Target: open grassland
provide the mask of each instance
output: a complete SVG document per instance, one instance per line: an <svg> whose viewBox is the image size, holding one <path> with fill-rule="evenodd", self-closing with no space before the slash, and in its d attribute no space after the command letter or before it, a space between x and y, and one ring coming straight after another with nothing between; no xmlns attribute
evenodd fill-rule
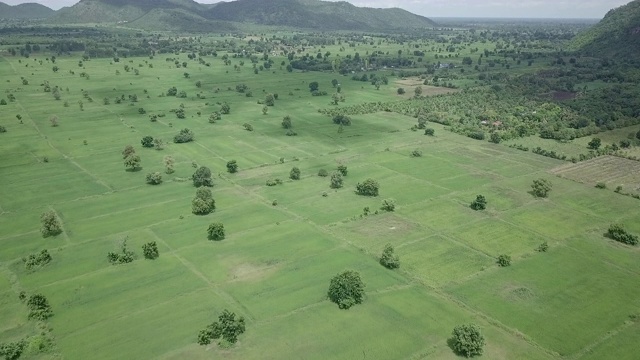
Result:
<svg viewBox="0 0 640 360"><path fill-rule="evenodd" d="M67 359L211 359L355 359L456 359L447 341L454 326L467 322L479 323L487 340L484 359L634 358L639 326L629 318L640 311L638 249L616 244L602 236L611 222L619 222L640 233L638 200L593 188L593 173L576 171L576 176L589 177L583 184L553 175L564 162L452 134L434 123L435 137L409 131L416 119L387 112L352 117L352 125L340 130L316 110L329 107L330 96L311 97L308 84L318 80L321 89L331 93L333 74L288 72L277 65L256 75L247 64L238 71L213 58L211 68L172 54L149 58L86 60L80 68L77 56L57 58L58 73L46 59L0 58L3 87L17 98L0 109L0 124L8 130L0 136L0 340L14 341L37 331L18 298L19 291L44 293L56 314L48 321L56 341L50 357L61 354ZM247 318L247 331L234 348L198 347L196 334L226 308ZM345 269L359 270L366 284L366 302L343 312L325 298L330 277ZM191 215L193 163L213 169L216 212L206 216ZM396 84L378 89L339 77L346 104L397 99ZM64 233L46 240L40 234L39 214L53 209L63 222ZM126 237L139 259L131 264L112 266L105 257ZM26 271L21 258L48 248L54 261L38 271ZM379 255L387 242L393 244L401 259L400 271L389 271L378 264ZM316 176L321 168L333 172L339 163L349 166L343 189L330 189L328 178ZM128 144L134 145L142 160L142 171L125 172L120 151ZM528 193L532 179L549 178L554 186L548 199L536 199ZM370 177L380 182L380 196L372 199L354 194L355 185ZM207 241L206 228L212 222L223 222L228 236L221 242ZM156 240L160 251L159 260L142 260L141 245ZM168 143L163 151L141 148L140 139L147 134ZM396 199L396 212L362 215L366 206L374 213L385 198ZM195 142L177 145L170 141L182 127L195 132ZM468 204L480 193L488 198L487 211L472 211ZM232 112L213 124L207 118L226 101ZM259 103L267 93L278 93L278 99L265 116ZM162 171L165 183L157 186L145 185L145 174ZM286 136L280 121L290 114L297 136ZM62 90L58 102L40 86L45 80ZM499 269L495 258L502 253L512 255L513 266ZM164 174L163 156L175 158L175 174ZM188 94L185 98L162 96L172 85ZM239 173L227 174L225 165L231 159L238 161ZM249 85L253 98L234 91L240 82ZM183 104L187 118L179 119L169 111ZM301 169L300 181L288 180L289 172L295 166ZM188 67L178 69L166 57L188 62ZM548 253L534 251L544 241L551 245ZM283 179L282 185L266 187L266 180ZM51 126L52 115L58 116L60 126ZM149 114L166 114L153 123ZM410 157L414 149L422 152L422 157ZM124 64L141 72L125 71Z"/></svg>

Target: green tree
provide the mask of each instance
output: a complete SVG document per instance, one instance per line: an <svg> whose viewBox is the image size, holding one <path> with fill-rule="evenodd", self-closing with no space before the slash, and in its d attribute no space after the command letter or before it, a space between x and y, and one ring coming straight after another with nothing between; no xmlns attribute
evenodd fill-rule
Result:
<svg viewBox="0 0 640 360"><path fill-rule="evenodd" d="M542 178L533 181L532 188L532 192L534 196L543 198L547 197L552 188L552 185L550 181Z"/></svg>
<svg viewBox="0 0 640 360"><path fill-rule="evenodd" d="M331 82L333 87L335 88L339 83L337 79L333 79Z"/></svg>
<svg viewBox="0 0 640 360"><path fill-rule="evenodd" d="M165 167L165 172L168 174L170 174L174 172L174 165L175 161L173 157L168 155L163 158L163 162Z"/></svg>
<svg viewBox="0 0 640 360"><path fill-rule="evenodd" d="M497 262L500 267L506 267L511 265L511 258L509 255L503 254L501 255L499 255L497 259Z"/></svg>
<svg viewBox="0 0 640 360"><path fill-rule="evenodd" d="M146 183L152 185L158 185L162 183L162 176L160 172L155 172L153 173L148 173L146 176Z"/></svg>
<svg viewBox="0 0 640 360"><path fill-rule="evenodd" d="M238 170L238 166L236 160L231 160L227 162L226 166L229 173L236 173Z"/></svg>
<svg viewBox="0 0 640 360"><path fill-rule="evenodd" d="M154 138L151 136L146 136L142 138L141 142L142 146L146 148L150 148L154 146Z"/></svg>
<svg viewBox="0 0 640 360"><path fill-rule="evenodd" d="M385 247L379 260L380 264L389 269L395 269L400 267L400 261L398 256L394 254L394 249L391 244L387 244Z"/></svg>
<svg viewBox="0 0 640 360"><path fill-rule="evenodd" d="M46 320L53 315L50 304L44 295L40 294L32 294L28 299L26 304L29 310L28 319L36 319L42 321Z"/></svg>
<svg viewBox="0 0 640 360"><path fill-rule="evenodd" d="M273 94L270 93L265 96L265 102L264 102L266 106L274 106L275 104L275 98Z"/></svg>
<svg viewBox="0 0 640 360"><path fill-rule="evenodd" d="M124 159L124 164L127 169L127 171L137 171L141 169L141 161L140 156L134 153L135 154L131 154Z"/></svg>
<svg viewBox="0 0 640 360"><path fill-rule="evenodd" d="M299 168L297 167L293 167L290 172L289 178L293 180L300 180L301 172Z"/></svg>
<svg viewBox="0 0 640 360"><path fill-rule="evenodd" d="M123 159L125 159L129 156L133 154L135 154L135 150L132 145L127 145L122 152Z"/></svg>
<svg viewBox="0 0 640 360"><path fill-rule="evenodd" d="M341 164L337 166L337 171L343 175L341 176L347 176L348 172L348 169L346 165Z"/></svg>
<svg viewBox="0 0 640 360"><path fill-rule="evenodd" d="M347 270L338 274L331 279L328 294L329 299L338 305L340 309L348 309L357 304L361 304L364 299L364 293L365 286L358 272L351 270Z"/></svg>
<svg viewBox="0 0 640 360"><path fill-rule="evenodd" d="M157 245L155 241L144 244L142 247L143 253L145 259L153 260L158 258L159 256L159 251Z"/></svg>
<svg viewBox="0 0 640 360"><path fill-rule="evenodd" d="M193 141L195 136L193 132L187 128L181 129L178 134L174 136L174 143L185 143Z"/></svg>
<svg viewBox="0 0 640 360"><path fill-rule="evenodd" d="M320 169L318 172L318 176L321 177L327 177L329 175L327 170L325 169Z"/></svg>
<svg viewBox="0 0 640 360"><path fill-rule="evenodd" d="M213 339L222 339L232 344L236 343L239 335L240 335L246 331L246 327L244 318L240 316L237 320L235 314L225 309L221 315L219 315L218 320L210 324L204 329L199 332L197 341L199 345L209 345Z"/></svg>
<svg viewBox="0 0 640 360"><path fill-rule="evenodd" d="M370 178L361 183L358 183L356 187L356 192L358 195L369 196L378 196L379 192L379 186L378 182Z"/></svg>
<svg viewBox="0 0 640 360"><path fill-rule="evenodd" d="M198 168L192 176L193 185L196 187L200 187L204 186L209 187L213 186L212 174L209 168L203 166Z"/></svg>
<svg viewBox="0 0 640 360"><path fill-rule="evenodd" d="M209 116L209 123L214 123L222 118L220 112L216 111Z"/></svg>
<svg viewBox="0 0 640 360"><path fill-rule="evenodd" d="M404 95L406 92L404 88L398 88L397 90L397 94L400 95Z"/></svg>
<svg viewBox="0 0 640 360"><path fill-rule="evenodd" d="M417 98L421 96L423 92L423 90L421 86L417 86L414 90L415 97Z"/></svg>
<svg viewBox="0 0 640 360"><path fill-rule="evenodd" d="M41 253L34 254L30 254L27 258L23 258L24 263L27 270L31 270L36 267L41 267L51 262L52 258L48 251L44 249L39 252Z"/></svg>
<svg viewBox="0 0 640 360"><path fill-rule="evenodd" d="M196 194L192 202L192 213L196 215L206 215L214 211L216 207L215 202L212 195L211 190L205 187L201 187L197 189Z"/></svg>
<svg viewBox="0 0 640 360"><path fill-rule="evenodd" d="M593 138L588 144L588 148L594 150L596 150L600 148L601 144L601 139L597 138Z"/></svg>
<svg viewBox="0 0 640 360"><path fill-rule="evenodd" d="M288 115L286 115L283 119L281 125L284 129L291 129L292 127L292 121L290 116Z"/></svg>
<svg viewBox="0 0 640 360"><path fill-rule="evenodd" d="M214 223L210 224L207 230L208 238L210 240L215 241L219 241L224 239L225 237L225 231L224 227L222 223Z"/></svg>
<svg viewBox="0 0 640 360"><path fill-rule="evenodd" d="M0 344L0 356L3 356L5 360L15 360L19 359L24 351L28 344L25 340L19 340L21 341Z"/></svg>
<svg viewBox="0 0 640 360"><path fill-rule="evenodd" d="M451 343L454 351L458 354L467 357L481 356L485 345L485 340L478 326L474 324L463 324L455 327L452 334L453 336Z"/></svg>
<svg viewBox="0 0 640 360"><path fill-rule="evenodd" d="M487 202L486 199L483 195L477 195L476 199L471 203L470 207L474 210L485 210Z"/></svg>
<svg viewBox="0 0 640 360"><path fill-rule="evenodd" d="M350 126L351 124L351 118L348 116L341 114L337 114L339 115L335 115L332 119L333 123L338 125L345 126Z"/></svg>
<svg viewBox="0 0 640 360"><path fill-rule="evenodd" d="M392 199L384 199L382 203L381 210L389 212L391 212L395 211L395 201Z"/></svg>
<svg viewBox="0 0 640 360"><path fill-rule="evenodd" d="M310 83L309 83L308 87L309 85L310 92L318 91L319 87L319 83L315 81Z"/></svg>
<svg viewBox="0 0 640 360"><path fill-rule="evenodd" d="M62 233L62 228L58 218L54 211L51 210L46 212L41 215L41 235L45 238L52 236L56 236Z"/></svg>
<svg viewBox="0 0 640 360"><path fill-rule="evenodd" d="M501 136L496 132L492 132L490 136L490 142L497 144L499 144L502 140Z"/></svg>
<svg viewBox="0 0 640 360"><path fill-rule="evenodd" d="M221 106L221 110L219 111L223 114L230 114L230 111L231 109L229 105L230 104L224 103Z"/></svg>
<svg viewBox="0 0 640 360"><path fill-rule="evenodd" d="M425 131L425 135L432 136L434 136L435 132L436 131L432 128L426 128Z"/></svg>
<svg viewBox="0 0 640 360"><path fill-rule="evenodd" d="M622 224L611 224L608 230L607 236L619 242L630 245L634 246L638 244L639 240L638 236L628 233Z"/></svg>
<svg viewBox="0 0 640 360"><path fill-rule="evenodd" d="M334 189L342 188L343 184L343 178L341 173L339 172L333 172L330 179L330 187Z"/></svg>

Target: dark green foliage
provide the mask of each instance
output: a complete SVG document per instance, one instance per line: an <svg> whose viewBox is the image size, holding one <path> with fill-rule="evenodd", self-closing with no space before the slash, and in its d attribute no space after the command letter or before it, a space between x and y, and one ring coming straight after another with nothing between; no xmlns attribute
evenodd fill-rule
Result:
<svg viewBox="0 0 640 360"><path fill-rule="evenodd" d="M546 241L541 244L540 244L536 250L536 251L541 252L547 252L549 248L548 241L547 243Z"/></svg>
<svg viewBox="0 0 640 360"><path fill-rule="evenodd" d="M159 251L157 245L155 241L144 244L142 247L143 252L143 256L147 259L152 260L157 259L159 256Z"/></svg>
<svg viewBox="0 0 640 360"><path fill-rule="evenodd" d="M209 240L218 241L223 240L225 237L225 231L224 227L222 223L213 223L211 224L210 224L207 230L208 238Z"/></svg>
<svg viewBox="0 0 640 360"><path fill-rule="evenodd" d="M506 267L511 265L511 258L509 255L503 254L504 255L499 255L497 261L498 265L502 267Z"/></svg>
<svg viewBox="0 0 640 360"><path fill-rule="evenodd" d="M26 304L29 310L28 319L36 319L42 321L44 321L53 316L49 303L45 296L41 294L34 294L29 297Z"/></svg>
<svg viewBox="0 0 640 360"><path fill-rule="evenodd" d="M153 172L155 173L148 173L146 176L146 183L152 185L158 185L162 183L162 174L158 172Z"/></svg>
<svg viewBox="0 0 640 360"><path fill-rule="evenodd" d="M478 326L474 324L463 324L455 327L452 333L453 337L451 342L453 350L458 354L467 357L472 357L482 355L485 342L485 340Z"/></svg>
<svg viewBox="0 0 640 360"><path fill-rule="evenodd" d="M47 211L41 215L41 235L45 238L52 236L56 236L62 233L62 228L58 218L54 211Z"/></svg>
<svg viewBox="0 0 640 360"><path fill-rule="evenodd" d="M177 88L175 86L170 88L169 88L166 93L167 96L176 96L178 92Z"/></svg>
<svg viewBox="0 0 640 360"><path fill-rule="evenodd" d="M289 178L293 180L300 180L301 173L299 168L297 167L293 167L290 172Z"/></svg>
<svg viewBox="0 0 640 360"><path fill-rule="evenodd" d="M136 171L141 169L141 160L140 156L134 153L127 156L124 160L124 164L127 170L130 171Z"/></svg>
<svg viewBox="0 0 640 360"><path fill-rule="evenodd" d="M0 99L0 105L4 106L7 105L7 101L4 99Z"/></svg>
<svg viewBox="0 0 640 360"><path fill-rule="evenodd" d="M125 159L130 156L130 155L135 154L135 150L131 145L127 145L122 152L123 159Z"/></svg>
<svg viewBox="0 0 640 360"><path fill-rule="evenodd" d="M432 128L426 128L425 131L425 135L432 136L434 136L435 132L436 131Z"/></svg>
<svg viewBox="0 0 640 360"><path fill-rule="evenodd" d="M0 126L0 133L5 133L7 132L6 127L2 126Z"/></svg>
<svg viewBox="0 0 640 360"><path fill-rule="evenodd" d="M190 130L186 128L181 130L178 134L174 136L174 142L177 143L185 143L190 142L194 140L194 133Z"/></svg>
<svg viewBox="0 0 640 360"><path fill-rule="evenodd" d="M252 125L248 123L244 123L243 126L245 130L250 131L250 132L254 130Z"/></svg>
<svg viewBox="0 0 640 360"><path fill-rule="evenodd" d="M487 202L486 199L483 195L477 195L476 199L471 203L470 207L474 210L485 210Z"/></svg>
<svg viewBox="0 0 640 360"><path fill-rule="evenodd" d="M490 142L497 144L499 144L502 140L501 136L496 132L492 132L490 136Z"/></svg>
<svg viewBox="0 0 640 360"><path fill-rule="evenodd" d="M347 166L340 164L342 165L338 165L337 170L338 172L342 174L342 176L347 176L348 172Z"/></svg>
<svg viewBox="0 0 640 360"><path fill-rule="evenodd" d="M309 86L310 92L318 91L319 87L319 83L315 81L314 82L310 82L308 86Z"/></svg>
<svg viewBox="0 0 640 360"><path fill-rule="evenodd" d="M39 253L35 254L31 254L26 258L23 259L25 266L27 270L32 270L33 268L40 267L44 266L52 261L52 257L46 249L44 249Z"/></svg>
<svg viewBox="0 0 640 360"><path fill-rule="evenodd" d="M211 172L209 168L205 166L198 168L192 176L193 185L196 187L200 187L204 186L209 187L213 186L212 176Z"/></svg>
<svg viewBox="0 0 640 360"><path fill-rule="evenodd" d="M394 254L394 249L391 244L387 244L385 247L379 260L380 264L389 269L395 269L400 267L400 261L398 256Z"/></svg>
<svg viewBox="0 0 640 360"><path fill-rule="evenodd" d="M245 332L246 329L244 317L238 317L237 320L235 314L225 309L218 318L218 320L210 324L204 329L199 332L197 341L199 345L209 345L213 339L221 339L233 344L237 342L238 336Z"/></svg>
<svg viewBox="0 0 640 360"><path fill-rule="evenodd" d="M210 115L208 120L210 124L211 123L214 123L222 118L220 112L216 111Z"/></svg>
<svg viewBox="0 0 640 360"><path fill-rule="evenodd" d="M365 294L364 290L365 286L358 272L351 270L347 270L338 274L331 279L328 294L329 299L338 305L340 309L348 309L354 305L362 303Z"/></svg>
<svg viewBox="0 0 640 360"><path fill-rule="evenodd" d="M351 124L351 119L349 116L341 114L340 114L333 116L332 120L334 124L345 126L350 126Z"/></svg>
<svg viewBox="0 0 640 360"><path fill-rule="evenodd" d="M378 196L379 192L379 186L378 182L370 178L361 183L358 183L356 187L356 192L358 195L369 196Z"/></svg>
<svg viewBox="0 0 640 360"><path fill-rule="evenodd" d="M422 151L418 150L413 150L411 154L411 157L421 157L422 155Z"/></svg>
<svg viewBox="0 0 640 360"><path fill-rule="evenodd" d="M542 178L539 179L535 180L534 179L532 186L532 192L534 196L543 198L547 197L552 188L552 185L550 181Z"/></svg>
<svg viewBox="0 0 640 360"><path fill-rule="evenodd" d="M588 144L588 148L594 150L596 150L600 148L601 144L601 139L599 138L593 138Z"/></svg>
<svg viewBox="0 0 640 360"><path fill-rule="evenodd" d="M286 133L284 134L287 136L297 136L297 132L293 131L292 129L288 129Z"/></svg>
<svg viewBox="0 0 640 360"><path fill-rule="evenodd" d="M146 148L150 148L154 146L153 142L154 140L155 139L151 136L146 136L142 138L141 142L142 146Z"/></svg>
<svg viewBox="0 0 640 360"><path fill-rule="evenodd" d="M225 115L230 113L231 108L230 108L229 104L225 103L224 102L221 106L220 113L225 114Z"/></svg>
<svg viewBox="0 0 640 360"><path fill-rule="evenodd" d="M5 360L16 360L20 358L27 345L26 341L20 339L20 341L8 343L0 344L0 356L3 356Z"/></svg>
<svg viewBox="0 0 640 360"><path fill-rule="evenodd" d="M467 136L473 139L480 140L484 140L485 138L485 133L481 131L476 131L469 133Z"/></svg>
<svg viewBox="0 0 640 360"><path fill-rule="evenodd" d="M333 173L332 173L330 181L330 187L334 189L337 189L342 187L343 185L343 178L341 173L339 172L335 172Z"/></svg>
<svg viewBox="0 0 640 360"><path fill-rule="evenodd" d="M120 252L109 252L107 256L108 260L112 265L130 263L135 260L135 254L127 248L127 239L125 238L120 245Z"/></svg>
<svg viewBox="0 0 640 360"><path fill-rule="evenodd" d="M265 96L265 102L264 102L266 106L274 106L275 104L275 98L273 94L270 93Z"/></svg>
<svg viewBox="0 0 640 360"><path fill-rule="evenodd" d="M238 166L236 160L231 160L226 164L227 170L230 173L236 173L238 170Z"/></svg>
<svg viewBox="0 0 640 360"><path fill-rule="evenodd" d="M266 185L271 187L272 186L281 185L283 183L281 179L277 178L273 179L271 179L267 180Z"/></svg>
<svg viewBox="0 0 640 360"><path fill-rule="evenodd" d="M327 170L325 169L320 169L318 173L318 176L321 177L327 177L329 175Z"/></svg>
<svg viewBox="0 0 640 360"><path fill-rule="evenodd" d="M400 95L402 95L406 93L405 89L403 88L398 88L397 90L397 94Z"/></svg>
<svg viewBox="0 0 640 360"><path fill-rule="evenodd" d="M196 190L196 195L192 201L192 210L193 214L198 215L206 215L214 211L216 207L215 205L215 201L212 196L211 190L205 187L201 187Z"/></svg>
<svg viewBox="0 0 640 360"><path fill-rule="evenodd" d="M381 210L389 212L391 212L395 211L395 201L392 199L384 199L382 203Z"/></svg>
<svg viewBox="0 0 640 360"><path fill-rule="evenodd" d="M601 189L605 189L607 188L606 183L602 182L598 182L595 186L596 188Z"/></svg>
<svg viewBox="0 0 640 360"><path fill-rule="evenodd" d="M611 224L608 230L607 236L614 240L625 244L634 246L638 244L639 240L638 236L628 233L622 224Z"/></svg>
<svg viewBox="0 0 640 360"><path fill-rule="evenodd" d="M288 115L284 117L282 122L281 125L284 129L291 129L292 127L292 121L290 116Z"/></svg>

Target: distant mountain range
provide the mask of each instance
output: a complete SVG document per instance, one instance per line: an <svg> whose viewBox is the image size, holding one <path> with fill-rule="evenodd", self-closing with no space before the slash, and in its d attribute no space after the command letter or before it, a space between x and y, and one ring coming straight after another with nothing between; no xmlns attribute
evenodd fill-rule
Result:
<svg viewBox="0 0 640 360"><path fill-rule="evenodd" d="M640 57L640 0L635 0L625 5L611 10L606 15L597 25L580 34L573 40L572 45L573 49L597 56L624 57Z"/></svg>
<svg viewBox="0 0 640 360"><path fill-rule="evenodd" d="M44 19L54 15L55 11L43 5L35 3L26 3L18 5L12 6L8 5L4 3L0 2L0 19Z"/></svg>
<svg viewBox="0 0 640 360"><path fill-rule="evenodd" d="M39 4L27 4L12 6L0 3L0 18L45 19L48 24L81 24L105 23L150 30L215 31L229 31L242 29L242 24L251 24L331 31L338 30L369 31L400 30L430 28L436 25L432 20L398 8L380 9L357 7L345 1L335 2L315 0L239 0L208 5L198 3L192 0L81 0L75 5L55 11Z"/></svg>

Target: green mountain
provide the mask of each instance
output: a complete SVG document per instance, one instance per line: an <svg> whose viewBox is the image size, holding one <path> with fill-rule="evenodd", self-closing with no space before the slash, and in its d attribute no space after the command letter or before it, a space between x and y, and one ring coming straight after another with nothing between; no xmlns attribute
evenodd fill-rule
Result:
<svg viewBox="0 0 640 360"><path fill-rule="evenodd" d="M42 19L47 18L55 14L55 11L43 5L35 3L26 3L13 6L8 5L0 1L0 18L5 19Z"/></svg>
<svg viewBox="0 0 640 360"><path fill-rule="evenodd" d="M572 48L591 55L616 57L633 57L637 58L640 54L640 0L634 0L626 5L610 10L602 20L595 26L578 35L572 42Z"/></svg>
<svg viewBox="0 0 640 360"><path fill-rule="evenodd" d="M323 30L388 30L432 27L436 24L429 19L398 8L384 9L361 8L344 1L336 2L313 0L236 0L238 1L218 3L206 13L205 17L212 19L240 22L246 22L264 25L285 26Z"/></svg>
<svg viewBox="0 0 640 360"><path fill-rule="evenodd" d="M431 27L436 25L429 19L398 8L386 9L360 8L346 2L334 2L315 0L240 0L229 2L223 2L212 5L200 4L192 0L82 0L73 6L61 9L46 22L60 24L87 23L109 23L149 30L218 31L230 31L242 27L241 23L323 30L358 30L365 31L388 30L401 30Z"/></svg>

